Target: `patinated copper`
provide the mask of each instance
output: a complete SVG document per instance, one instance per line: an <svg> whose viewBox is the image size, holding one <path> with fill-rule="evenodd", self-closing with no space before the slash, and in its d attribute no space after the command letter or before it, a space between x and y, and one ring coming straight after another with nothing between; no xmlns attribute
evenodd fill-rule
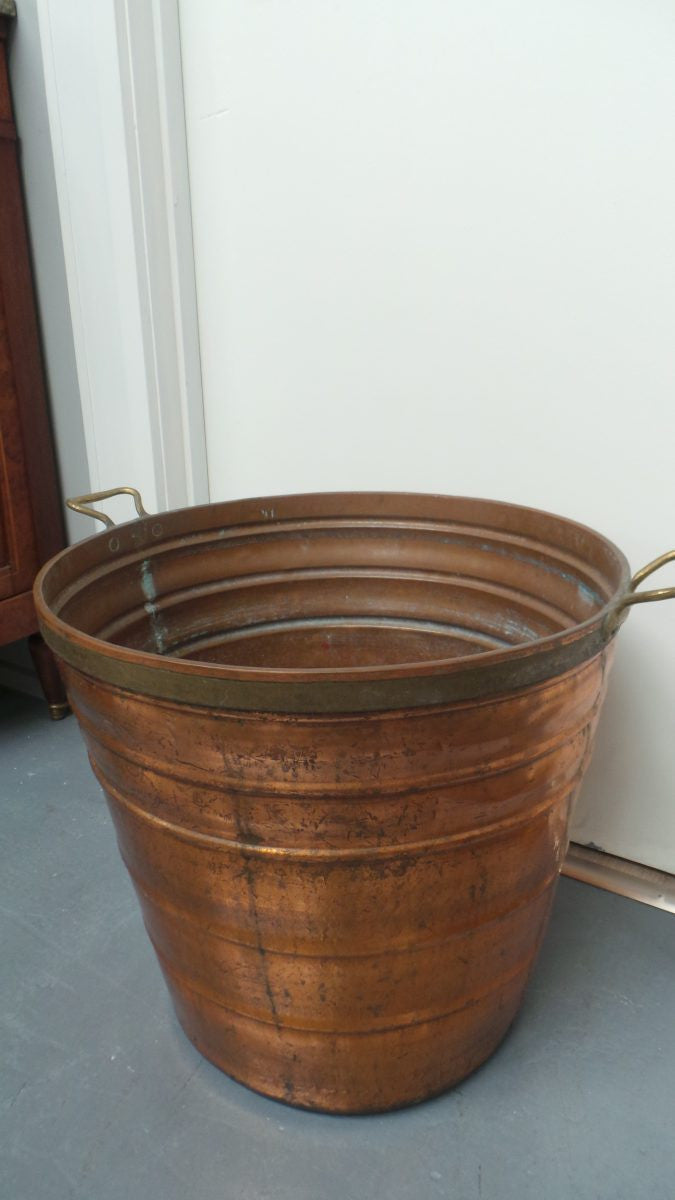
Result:
<svg viewBox="0 0 675 1200"><path fill-rule="evenodd" d="M43 635L59 656L69 694L115 822L122 854L138 893L148 930L184 1029L207 1058L247 1085L293 1104L336 1112L378 1111L418 1101L454 1084L491 1054L516 1014L544 931L567 840L568 816L589 757L610 661L616 613L630 586L626 559L609 541L580 525L530 509L464 498L346 493L237 501L146 517L95 536L52 559L35 586Z"/></svg>

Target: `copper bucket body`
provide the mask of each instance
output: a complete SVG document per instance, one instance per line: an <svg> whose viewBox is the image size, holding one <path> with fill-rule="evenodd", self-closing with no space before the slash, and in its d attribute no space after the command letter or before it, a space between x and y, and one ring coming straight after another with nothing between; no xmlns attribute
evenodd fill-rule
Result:
<svg viewBox="0 0 675 1200"><path fill-rule="evenodd" d="M425 1099L453 1085L484 1061L500 1042L518 1010L543 935L567 841L568 818L590 754L613 646L613 613L629 582L628 563L612 543L580 525L530 509L464 498L347 493L230 502L142 518L67 549L43 570L35 590L43 634L60 659L66 686L114 820L120 847L182 1026L203 1054L227 1073L260 1092L299 1106L346 1113L385 1110Z"/></svg>

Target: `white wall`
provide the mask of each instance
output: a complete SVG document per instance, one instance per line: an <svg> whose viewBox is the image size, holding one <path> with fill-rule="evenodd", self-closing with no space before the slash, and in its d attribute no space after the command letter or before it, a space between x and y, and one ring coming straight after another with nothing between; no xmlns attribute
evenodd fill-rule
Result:
<svg viewBox="0 0 675 1200"><path fill-rule="evenodd" d="M210 478L212 498L325 488L395 488L476 494L540 505L596 526L621 544L636 567L675 544L675 362L671 345L675 323L675 9L664 1L644 6L615 0L521 0L470 4L456 0L285 0L253 5L246 0L180 0L180 13ZM625 627L595 761L576 816L575 838L675 871L675 743L671 731L675 684L675 604L637 609Z"/></svg>
<svg viewBox="0 0 675 1200"><path fill-rule="evenodd" d="M180 60L177 0L158 0L142 5L130 0L103 0L87 5L78 0L37 0L46 94L91 488L96 491L130 483L140 489L149 512L200 501L208 496ZM108 501L114 520L130 518L129 499Z"/></svg>

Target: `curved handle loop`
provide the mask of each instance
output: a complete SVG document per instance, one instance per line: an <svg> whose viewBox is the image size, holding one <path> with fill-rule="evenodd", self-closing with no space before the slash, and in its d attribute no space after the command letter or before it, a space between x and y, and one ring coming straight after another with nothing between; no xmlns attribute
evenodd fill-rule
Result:
<svg viewBox="0 0 675 1200"><path fill-rule="evenodd" d="M127 494L133 497L137 513L141 518L149 516L143 505L140 493L137 489L129 486L121 486L115 488L71 498L65 501L67 507L81 514L103 522L106 528L115 528L115 523L108 515L87 506L91 503L109 498L116 495Z"/></svg>
<svg viewBox="0 0 675 1200"><path fill-rule="evenodd" d="M624 596L619 600L616 606L610 613L607 620L607 629L610 634L614 632L626 617L628 608L634 604L675 598L675 587L667 587L652 589L642 592L636 590L646 578L666 564L675 561L675 550L671 550L660 556L635 573Z"/></svg>

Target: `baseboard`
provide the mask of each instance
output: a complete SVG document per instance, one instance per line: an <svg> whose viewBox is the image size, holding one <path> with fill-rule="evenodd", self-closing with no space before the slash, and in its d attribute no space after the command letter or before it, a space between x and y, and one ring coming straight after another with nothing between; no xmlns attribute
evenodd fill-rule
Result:
<svg viewBox="0 0 675 1200"><path fill-rule="evenodd" d="M21 665L0 660L0 686L12 690L43 700L44 696L36 675L32 669Z"/></svg>
<svg viewBox="0 0 675 1200"><path fill-rule="evenodd" d="M589 848L576 843L571 843L562 871L563 875L664 910L675 913L675 875Z"/></svg>

